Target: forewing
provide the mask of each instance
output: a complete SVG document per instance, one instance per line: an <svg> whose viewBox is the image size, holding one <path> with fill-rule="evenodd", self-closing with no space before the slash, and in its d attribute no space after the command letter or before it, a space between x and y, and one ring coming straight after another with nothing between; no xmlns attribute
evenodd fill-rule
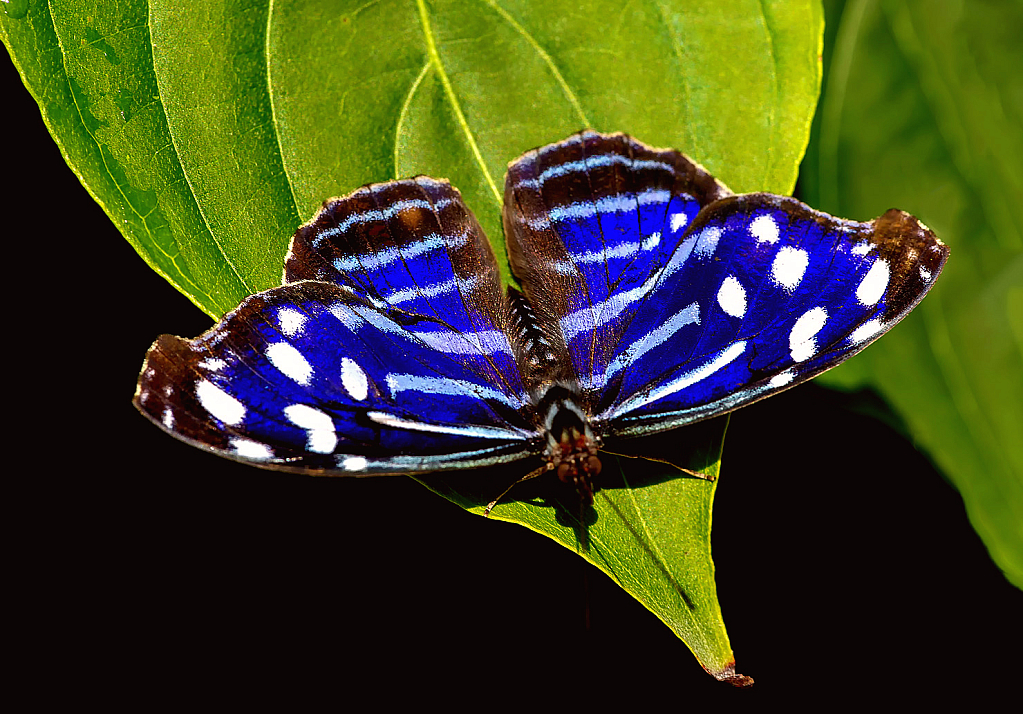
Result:
<svg viewBox="0 0 1023 714"><path fill-rule="evenodd" d="M424 342L377 307L331 283L301 282L252 296L207 333L191 341L164 334L149 351L139 380L135 404L145 415L177 437L220 454L266 467L360 475L467 468L521 457L530 453L535 434L521 417L526 395L509 393L494 384L481 381L477 372Z"/></svg>
<svg viewBox="0 0 1023 714"><path fill-rule="evenodd" d="M504 224L512 266L546 333L564 342L574 375L584 386L592 382L592 375L604 373L622 336L644 296L701 206L730 193L708 174L677 151L653 149L623 134L603 135L588 130L566 140L528 152L509 166L505 188Z"/></svg>
<svg viewBox="0 0 1023 714"><path fill-rule="evenodd" d="M285 284L309 279L334 283L348 294L362 298L423 342L461 363L482 381L511 395L522 393L522 383L509 340L508 309L493 251L472 213L465 206L458 191L447 182L422 176L363 187L347 196L326 202L317 217L297 230L285 261Z"/></svg>
<svg viewBox="0 0 1023 714"><path fill-rule="evenodd" d="M814 211L796 200L763 193L726 198L701 211L643 299L604 372L594 376L602 393L598 421L609 422L608 434L633 435L663 430L726 412L816 376L858 352L902 319L930 289L947 259L948 249L913 216L893 209L868 224L842 220Z"/></svg>

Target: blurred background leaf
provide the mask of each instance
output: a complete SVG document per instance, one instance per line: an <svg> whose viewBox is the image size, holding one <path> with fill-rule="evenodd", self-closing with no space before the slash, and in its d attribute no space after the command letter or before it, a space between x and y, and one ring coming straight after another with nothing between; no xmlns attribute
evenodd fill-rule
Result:
<svg viewBox="0 0 1023 714"><path fill-rule="evenodd" d="M962 494L969 517L997 564L1017 587L1023 587L1023 212L1023 51L1023 4L1017 2L937 0L827 0L826 80L811 143L802 167L800 188L803 199L822 210L849 218L866 220L893 206L920 216L951 248L951 257L938 285L905 322L868 351L821 377L822 384L845 389L872 387L884 397L917 447L929 455Z"/></svg>

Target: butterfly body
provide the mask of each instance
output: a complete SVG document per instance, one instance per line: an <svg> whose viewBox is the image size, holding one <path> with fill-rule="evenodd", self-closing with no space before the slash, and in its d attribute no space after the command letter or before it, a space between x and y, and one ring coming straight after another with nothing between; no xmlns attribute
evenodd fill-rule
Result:
<svg viewBox="0 0 1023 714"><path fill-rule="evenodd" d="M895 210L868 224L845 221L814 211L793 199L765 194L736 196L678 151L652 149L628 137L587 132L525 154L509 166L503 209L510 264L523 290L502 287L494 254L475 219L451 184L426 177L374 184L327 203L315 218L296 232L285 261L284 286L248 298L207 333L191 341L164 335L150 348L134 401L143 413L174 436L224 456L270 468L355 476L453 470L530 458L577 488L585 501L591 498L603 443L669 429L727 412L813 377L862 349L908 313L933 284L949 252L931 232L910 215Z"/></svg>

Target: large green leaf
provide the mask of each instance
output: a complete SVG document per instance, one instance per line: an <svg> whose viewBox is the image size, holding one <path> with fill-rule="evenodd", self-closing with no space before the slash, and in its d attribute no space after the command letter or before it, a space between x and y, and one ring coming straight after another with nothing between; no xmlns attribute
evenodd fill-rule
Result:
<svg viewBox="0 0 1023 714"><path fill-rule="evenodd" d="M824 210L852 218L869 218L894 205L922 217L951 248L951 256L941 281L911 317L862 356L827 374L825 383L843 387L870 385L879 390L904 420L916 441L961 491L971 522L1010 581L1023 588L1023 216L1023 55L1019 50L1023 6L1018 3L898 2L854 0L828 3L829 37L835 35L817 131L804 165L804 188L808 200Z"/></svg>
<svg viewBox="0 0 1023 714"><path fill-rule="evenodd" d="M143 258L211 316L219 316L248 294L278 285L281 260L292 232L325 199L369 182L422 173L449 178L460 189L501 256L500 198L505 165L524 151L588 126L604 131L623 130L651 144L681 148L737 191L791 191L819 89L822 12L817 1L707 0L623 3L593 0L568 7L527 1L395 0L368 3L126 2L113 5L70 0L54 0L45 5L10 5L0 27L6 45L70 166ZM576 549L617 579L682 637L710 672L731 679L733 659L716 601L709 548L712 482L680 478L672 466L630 463L619 469L609 460L609 484L581 528L573 509L525 500L514 492L494 516L514 520ZM724 426L691 432L694 450L685 463L716 473ZM472 511L490 497L453 478L429 485Z"/></svg>

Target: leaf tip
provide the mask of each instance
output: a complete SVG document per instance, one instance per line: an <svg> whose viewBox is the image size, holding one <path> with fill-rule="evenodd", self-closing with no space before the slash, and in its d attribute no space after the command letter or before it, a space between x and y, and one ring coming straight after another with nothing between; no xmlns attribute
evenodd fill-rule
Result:
<svg viewBox="0 0 1023 714"><path fill-rule="evenodd" d="M736 672L734 661L719 671L707 670L710 674L720 681L725 682L739 688L744 688L752 686L754 682L753 678Z"/></svg>

